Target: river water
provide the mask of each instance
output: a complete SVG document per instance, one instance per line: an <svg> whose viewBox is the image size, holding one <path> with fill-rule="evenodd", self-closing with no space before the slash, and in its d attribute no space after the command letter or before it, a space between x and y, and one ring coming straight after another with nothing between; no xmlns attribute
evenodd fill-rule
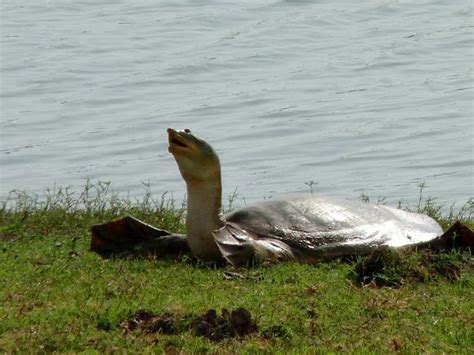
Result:
<svg viewBox="0 0 474 355"><path fill-rule="evenodd" d="M1 1L1 178L0 199L4 199L12 189L42 192L46 187L69 186L79 191L86 181L111 181L115 191L141 196L144 182L150 183L153 194L172 193L177 200L183 197L184 187L173 158L167 152L166 127L188 128L212 144L220 156L223 172L224 196L230 196L236 188L240 205L263 199L311 193L356 199L363 194L413 204L418 198L419 183L426 182L425 193L444 203L460 206L474 195L473 120L473 1L296 1L258 0L224 1L14 0Z"/></svg>

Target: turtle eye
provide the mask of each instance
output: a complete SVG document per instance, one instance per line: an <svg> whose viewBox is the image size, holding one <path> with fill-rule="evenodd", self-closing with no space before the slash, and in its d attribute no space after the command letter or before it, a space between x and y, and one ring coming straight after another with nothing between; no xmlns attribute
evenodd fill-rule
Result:
<svg viewBox="0 0 474 355"><path fill-rule="evenodd" d="M183 132L187 133L191 133L190 129L187 128L183 130L185 131Z"/></svg>

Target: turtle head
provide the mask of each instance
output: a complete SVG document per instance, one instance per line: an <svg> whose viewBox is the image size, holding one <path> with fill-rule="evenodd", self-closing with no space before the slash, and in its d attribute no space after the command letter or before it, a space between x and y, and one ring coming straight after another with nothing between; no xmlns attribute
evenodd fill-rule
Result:
<svg viewBox="0 0 474 355"><path fill-rule="evenodd" d="M168 140L169 144L168 151L174 156L181 174L184 179L187 183L200 182L209 182L218 181L220 184L220 166L219 159L215 151L208 143L192 134L189 129L180 130L178 131L168 127Z"/></svg>

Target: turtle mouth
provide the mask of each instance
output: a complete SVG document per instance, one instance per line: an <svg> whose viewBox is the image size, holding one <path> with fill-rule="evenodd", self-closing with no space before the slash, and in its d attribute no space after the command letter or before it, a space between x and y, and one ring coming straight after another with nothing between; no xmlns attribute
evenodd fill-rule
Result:
<svg viewBox="0 0 474 355"><path fill-rule="evenodd" d="M173 145L178 146L183 148L187 148L188 146L181 140L177 137L170 137L169 142L170 145Z"/></svg>
<svg viewBox="0 0 474 355"><path fill-rule="evenodd" d="M178 148L179 149L189 149L190 147L187 143L186 139L180 133L180 132L170 128L168 130L168 136L169 150L172 149Z"/></svg>

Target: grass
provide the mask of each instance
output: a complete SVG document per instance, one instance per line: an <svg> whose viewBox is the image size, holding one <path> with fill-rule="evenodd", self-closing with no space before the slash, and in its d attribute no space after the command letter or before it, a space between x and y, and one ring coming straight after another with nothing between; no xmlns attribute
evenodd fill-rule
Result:
<svg viewBox="0 0 474 355"><path fill-rule="evenodd" d="M93 185L88 182L79 196L67 188L48 191L43 198L22 192L13 192L0 209L0 351L38 353L63 352L102 352L237 353L394 352L411 353L428 352L471 353L474 349L474 271L472 255L457 251L443 254L389 251L348 262L337 260L312 266L289 263L245 269L211 268L195 264L184 258L176 261L149 259L104 259L89 251L90 226L129 214L164 229L183 232L182 221L184 206L166 202L166 195L154 201L147 190L142 200L118 197L106 182ZM238 333L231 328L231 313L239 309L248 311L255 325L249 332ZM453 213L443 218L437 205L429 199L414 208L430 213L446 227L455 217ZM457 215L473 229L472 199ZM224 337L206 337L208 322L222 328Z"/></svg>

